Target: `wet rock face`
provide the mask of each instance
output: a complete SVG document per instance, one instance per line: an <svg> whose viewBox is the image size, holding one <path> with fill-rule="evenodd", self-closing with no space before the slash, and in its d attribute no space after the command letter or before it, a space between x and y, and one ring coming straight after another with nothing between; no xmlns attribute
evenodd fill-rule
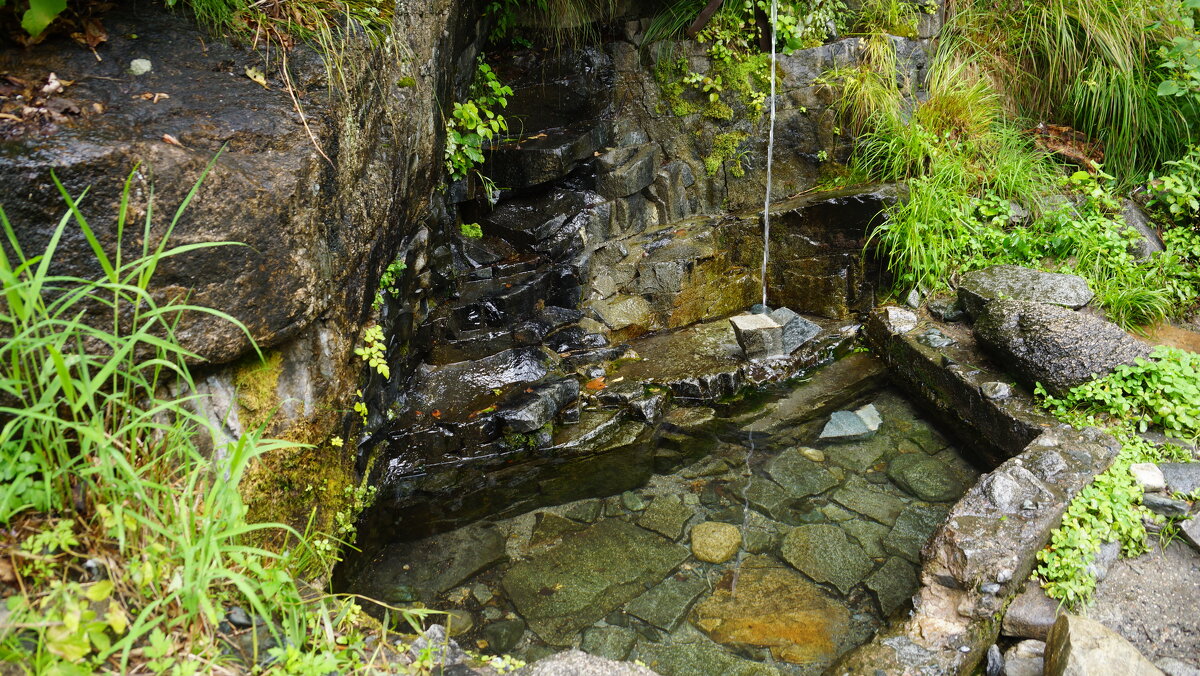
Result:
<svg viewBox="0 0 1200 676"><path fill-rule="evenodd" d="M241 74L247 66L261 67L261 56L208 37L180 13L157 8L117 9L104 17L109 36L100 62L86 50L54 42L0 54L0 70L35 81L51 72L77 82L66 91L87 113L45 135L11 138L0 151L0 198L26 251L41 250L64 207L49 175L52 168L73 196L92 189L82 209L108 251L116 249L115 217L124 178L140 163L132 183L131 218L135 224L143 216L153 186L158 234L215 153L225 148L172 235L172 244L227 241L246 244L205 249L162 261L155 281L163 293L227 312L245 324L260 347L274 346L295 337L320 315L344 322L357 312L382 261L428 206L435 176L415 166L436 163L433 98L449 84L426 76L411 87L377 87L376 82L398 82L418 63L439 58L443 33L456 34L457 1L440 0L419 9L398 8L396 50L406 49L415 58L406 65L389 53L348 42L352 57L345 60L350 90L329 101L320 60L300 48L290 59L308 123L333 164L327 164L314 147L283 86L266 90ZM232 361L249 349L249 338L226 321L200 314L186 316L179 332L185 346L212 364ZM71 225L56 258L59 273L93 277L100 271L86 242ZM153 69L136 77L126 72L135 57L150 60ZM402 148L414 166L395 168L391 148ZM151 103L140 96L145 92L169 92L170 98ZM141 248L133 235L125 237L127 255ZM183 147L163 142L164 133L176 138Z"/></svg>
<svg viewBox="0 0 1200 676"><path fill-rule="evenodd" d="M981 342L991 350L1027 384L1040 383L1056 396L1062 396L1071 388L1107 374L1120 365L1133 363L1136 358L1149 356L1151 347L1127 334L1112 323L1058 306L1010 300L988 303L976 321L975 332Z"/></svg>

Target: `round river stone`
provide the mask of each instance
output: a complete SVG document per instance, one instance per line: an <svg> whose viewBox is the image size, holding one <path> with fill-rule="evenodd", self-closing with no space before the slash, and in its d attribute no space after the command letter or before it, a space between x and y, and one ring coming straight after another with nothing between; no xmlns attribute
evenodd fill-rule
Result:
<svg viewBox="0 0 1200 676"><path fill-rule="evenodd" d="M739 529L732 524L717 522L705 522L697 525L692 529L691 540L692 552L697 559L711 563L722 563L728 561L736 555L741 543L741 534Z"/></svg>

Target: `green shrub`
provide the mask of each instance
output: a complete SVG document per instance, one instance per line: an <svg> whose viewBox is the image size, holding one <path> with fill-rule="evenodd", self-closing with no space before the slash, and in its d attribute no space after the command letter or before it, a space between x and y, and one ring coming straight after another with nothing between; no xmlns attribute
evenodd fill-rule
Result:
<svg viewBox="0 0 1200 676"><path fill-rule="evenodd" d="M485 143L508 131L507 122L499 110L507 107L508 101L507 97L512 95L511 88L500 83L494 72L481 55L477 62L476 76L471 88L470 98L465 102L454 102L451 117L446 122L445 167L453 179L461 180L479 165L484 164L483 148Z"/></svg>

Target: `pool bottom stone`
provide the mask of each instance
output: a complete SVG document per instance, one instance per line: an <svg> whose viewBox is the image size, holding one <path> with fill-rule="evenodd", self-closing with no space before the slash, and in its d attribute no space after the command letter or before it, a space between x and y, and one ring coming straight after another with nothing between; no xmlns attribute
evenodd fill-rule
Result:
<svg viewBox="0 0 1200 676"><path fill-rule="evenodd" d="M389 546L360 579L359 590L398 602L405 597L423 601L430 607L470 614L472 629L456 639L489 652L507 652L530 661L570 645L612 659L639 659L661 674L820 674L843 653L869 640L890 615L904 610L916 589L921 547L978 473L897 393L883 389L857 403L873 403L884 421L873 438L841 444L818 441L826 417L804 421L779 399L738 420L736 428L760 430L754 435L731 434L726 420L714 419L717 440L714 452L671 474L656 475L641 489L605 498L579 501L471 528L485 528L489 537L463 537L462 529L417 542ZM703 521L731 524L741 539L738 555L719 564L701 561L691 552L691 530ZM437 562L452 561L457 572L475 568L445 589L414 588L413 580L429 578L446 588L445 565ZM505 557L496 560L495 533L503 538ZM442 574L420 573L420 567L435 567Z"/></svg>

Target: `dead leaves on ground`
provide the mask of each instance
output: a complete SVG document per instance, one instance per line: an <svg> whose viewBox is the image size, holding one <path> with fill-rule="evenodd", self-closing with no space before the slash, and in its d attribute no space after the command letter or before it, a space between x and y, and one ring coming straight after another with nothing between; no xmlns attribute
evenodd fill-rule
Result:
<svg viewBox="0 0 1200 676"><path fill-rule="evenodd" d="M1042 122L1032 129L1036 146L1081 166L1090 173L1096 173L1104 160L1104 152L1100 142L1092 139L1085 134L1070 127L1050 124Z"/></svg>
<svg viewBox="0 0 1200 676"><path fill-rule="evenodd" d="M101 113L104 109L101 104L83 104L65 95L68 88L74 84L72 80L61 79L54 73L49 73L44 79L34 80L21 78L11 75L0 75L0 137L10 136L34 130L52 134L57 126L85 114Z"/></svg>

